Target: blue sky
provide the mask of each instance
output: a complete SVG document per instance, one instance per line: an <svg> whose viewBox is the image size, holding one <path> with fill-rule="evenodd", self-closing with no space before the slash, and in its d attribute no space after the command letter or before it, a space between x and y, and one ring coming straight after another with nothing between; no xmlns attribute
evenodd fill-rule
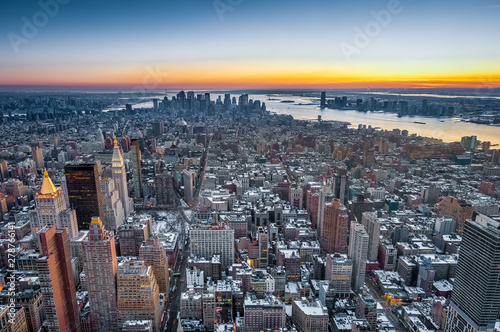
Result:
<svg viewBox="0 0 500 332"><path fill-rule="evenodd" d="M292 71L293 67L321 69L333 71L344 67L356 72L370 65L392 62L401 67L425 63L428 73L439 67L440 60L445 66L451 60L460 70L464 65L472 71L477 70L478 62L493 63L500 59L500 44L497 40L500 29L500 0L460 0L452 1L400 0L401 12L392 16L389 24L370 40L370 45L351 57L348 63L340 47L341 43L353 44L356 28L364 29L368 22L375 20L370 11L386 10L390 1L358 1L228 0L218 1L227 4L232 10L224 12L222 21L212 1L147 1L123 1L70 0L67 4L59 5L59 12L39 29L34 38L26 38L27 43L18 45L18 53L14 50L8 36L13 33L22 37L23 17L32 22L34 14L43 10L37 1L25 1L2 0L0 7L0 78L0 84L30 82L29 71L40 82L52 72L59 75L74 67L91 72L111 66L124 69L159 64L166 67L197 66L216 70L222 62L243 66L248 65L266 69L276 64L288 63ZM383 67L396 72L397 68Z"/></svg>

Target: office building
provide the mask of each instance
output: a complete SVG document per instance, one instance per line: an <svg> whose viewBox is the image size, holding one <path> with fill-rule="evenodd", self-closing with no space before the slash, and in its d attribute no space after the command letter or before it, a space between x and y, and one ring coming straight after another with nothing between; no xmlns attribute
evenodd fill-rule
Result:
<svg viewBox="0 0 500 332"><path fill-rule="evenodd" d="M156 206L160 208L166 208L175 206L175 195L173 181L173 177L172 173L168 172L165 174L159 174L154 177L154 187L156 195Z"/></svg>
<svg viewBox="0 0 500 332"><path fill-rule="evenodd" d="M192 225L189 231L190 243L190 254L200 257L210 258L215 255L220 255L221 263L223 270L233 264L234 260L234 230L225 224L215 225L203 224L198 224Z"/></svg>
<svg viewBox="0 0 500 332"><path fill-rule="evenodd" d="M160 331L160 325L161 313L159 289L152 267L139 260L127 260L119 264L118 268L117 283L117 301L119 316L118 326L121 328L127 320L151 320L153 323L153 331L156 332Z"/></svg>
<svg viewBox="0 0 500 332"><path fill-rule="evenodd" d="M79 313L76 300L76 291L71 262L71 254L67 232L62 229L56 230L56 227L53 225L42 228L39 233L39 247L42 257L38 258L36 262L40 283L48 331L80 331Z"/></svg>
<svg viewBox="0 0 500 332"><path fill-rule="evenodd" d="M353 264L352 260L346 255L336 254L328 254L326 260L325 279L332 282L333 287L336 291L336 297L348 297L350 293L352 276Z"/></svg>
<svg viewBox="0 0 500 332"><path fill-rule="evenodd" d="M369 237L368 246L368 255L367 257L368 261L376 261L378 256L378 251L380 240L380 222L378 219L376 212L363 212L362 215L362 223Z"/></svg>
<svg viewBox="0 0 500 332"><path fill-rule="evenodd" d="M153 135L155 136L159 136L163 135L164 131L164 125L163 121L157 121L153 123Z"/></svg>
<svg viewBox="0 0 500 332"><path fill-rule="evenodd" d="M131 166L134 184L134 197L139 198L143 198L142 177L141 154L141 151L138 139L131 139Z"/></svg>
<svg viewBox="0 0 500 332"><path fill-rule="evenodd" d="M352 260L353 266L352 289L357 292L363 287L366 271L366 265L368 253L369 237L364 228L364 226L354 221L351 224L350 233L349 256Z"/></svg>
<svg viewBox="0 0 500 332"><path fill-rule="evenodd" d="M119 194L115 187L115 182L107 178L103 178L101 182L102 198L103 206L105 217L107 221L107 229L112 230L116 232L118 228L124 223L125 217L125 213L122 202L120 199Z"/></svg>
<svg viewBox="0 0 500 332"><path fill-rule="evenodd" d="M89 224L93 217L100 217L103 223L106 224L100 179L101 166L99 160L97 163L85 164L66 165L65 168L66 183L70 205L76 212L79 230L88 230Z"/></svg>
<svg viewBox="0 0 500 332"><path fill-rule="evenodd" d="M333 182L332 186L334 197L340 200L340 202L346 206L348 206L349 198L349 177L345 168L338 168L333 178Z"/></svg>
<svg viewBox="0 0 500 332"><path fill-rule="evenodd" d="M70 239L72 239L78 235L78 228L76 212L74 209L70 209L67 205L63 191L61 188L56 188L49 176L47 171L45 170L41 189L35 195L35 209L30 212L30 217L31 227L37 235L40 230L46 226L50 226L55 225L57 229L62 229L66 230Z"/></svg>
<svg viewBox="0 0 500 332"><path fill-rule="evenodd" d="M321 228L321 245L324 251L329 254L335 253L339 253L343 254L347 253L348 217L347 209L337 198L331 202L324 205L323 212L323 220Z"/></svg>
<svg viewBox="0 0 500 332"><path fill-rule="evenodd" d="M194 191L195 179L196 173L192 170L187 169L182 171L182 176L184 188L184 196L185 200L189 203L192 203L194 199Z"/></svg>
<svg viewBox="0 0 500 332"><path fill-rule="evenodd" d="M83 240L84 268L90 304L90 316L92 330L102 332L117 331L118 311L117 307L116 278L118 268L116 256L116 248L114 238L107 231L104 227L100 219L98 217L92 218L88 236Z"/></svg>
<svg viewBox="0 0 500 332"><path fill-rule="evenodd" d="M159 287L159 291L168 294L169 292L169 265L165 250L161 241L156 237L154 237L149 239L142 244L139 250L139 256L140 260L144 261L147 265L151 266Z"/></svg>
<svg viewBox="0 0 500 332"><path fill-rule="evenodd" d="M34 147L32 151L33 160L35 161L36 168L39 169L44 168L44 162L43 153L43 149L40 147Z"/></svg>
<svg viewBox="0 0 500 332"><path fill-rule="evenodd" d="M127 179L126 175L126 171L121 150L115 137L114 142L111 172L112 170L112 179L114 182L115 187L118 192L119 196L123 206L125 217L128 217L131 213L133 209L133 202L128 193Z"/></svg>
<svg viewBox="0 0 500 332"><path fill-rule="evenodd" d="M445 332L472 331L491 331L496 323L500 320L500 289L499 285L500 275L500 222L484 215L478 214L474 221L466 222L464 226L463 239L460 251L460 256L458 261L448 317L445 328Z"/></svg>

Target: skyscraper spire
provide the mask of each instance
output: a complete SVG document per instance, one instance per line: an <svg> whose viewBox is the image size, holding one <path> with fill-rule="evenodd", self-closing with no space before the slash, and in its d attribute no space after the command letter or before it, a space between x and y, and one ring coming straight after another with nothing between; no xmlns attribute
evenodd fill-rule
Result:
<svg viewBox="0 0 500 332"><path fill-rule="evenodd" d="M44 181L43 179L41 190L41 194L52 194L56 193L57 190L55 186L50 178L46 169L44 169Z"/></svg>
<svg viewBox="0 0 500 332"><path fill-rule="evenodd" d="M114 144L112 160L112 179L114 180L116 189L118 190L120 199L122 202L126 216L130 215L133 209L133 204L131 200L128 195L127 181L126 176L126 171L124 163L122 154L120 150L116 137L114 137Z"/></svg>
<svg viewBox="0 0 500 332"><path fill-rule="evenodd" d="M123 159L121 153L120 148L117 141L116 136L113 136L113 143L114 147L113 148L113 152L112 161L113 165L120 166L120 164L123 164Z"/></svg>

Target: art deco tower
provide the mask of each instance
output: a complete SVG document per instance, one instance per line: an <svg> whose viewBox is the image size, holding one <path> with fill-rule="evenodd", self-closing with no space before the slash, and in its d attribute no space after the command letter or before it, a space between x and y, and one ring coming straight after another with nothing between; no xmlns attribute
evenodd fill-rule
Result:
<svg viewBox="0 0 500 332"><path fill-rule="evenodd" d="M115 182L115 186L118 191L121 202L122 202L125 214L125 217L129 216L132 211L132 202L128 195L128 191L126 173L122 155L116 138L114 138L114 144L112 162L112 178Z"/></svg>

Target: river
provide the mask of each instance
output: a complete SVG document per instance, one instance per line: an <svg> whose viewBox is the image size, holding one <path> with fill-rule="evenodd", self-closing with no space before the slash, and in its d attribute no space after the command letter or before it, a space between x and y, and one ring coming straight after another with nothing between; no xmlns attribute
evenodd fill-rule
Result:
<svg viewBox="0 0 500 332"><path fill-rule="evenodd" d="M376 112L361 112L353 110L320 109L319 104L319 98L304 97L289 95L263 95L249 94L249 99L259 100L266 103L267 110L279 114L291 114L295 119L308 120L316 120L320 114L323 120L331 120L349 122L353 128L357 128L360 123L369 126L386 130L391 130L397 128L402 130L406 129L411 134L441 139L445 142L449 142L460 141L462 136L477 136L479 141L489 141L494 145L500 145L500 127L464 122L459 118L455 118L445 117L441 118L417 116L411 116L398 117L396 113ZM146 100L154 97L147 97L144 102L133 105L134 108L152 108L153 104L151 100ZM212 93L211 100L216 100L220 94ZM283 103L284 100L289 101L293 101L293 103ZM163 95L157 97L155 98L163 98Z"/></svg>

